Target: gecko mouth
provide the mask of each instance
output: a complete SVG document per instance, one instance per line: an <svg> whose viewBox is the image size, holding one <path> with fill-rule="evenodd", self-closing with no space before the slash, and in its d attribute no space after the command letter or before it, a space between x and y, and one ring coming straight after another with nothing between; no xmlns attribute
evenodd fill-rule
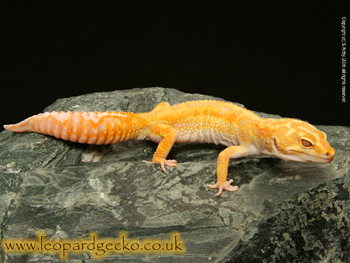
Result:
<svg viewBox="0 0 350 263"><path fill-rule="evenodd" d="M322 157L310 154L307 154L303 152L295 151L296 150L292 151L300 155L309 157L311 159L307 160L304 161L307 161L321 163L328 163L332 161L334 157L334 155L325 157Z"/></svg>
<svg viewBox="0 0 350 263"><path fill-rule="evenodd" d="M274 139L274 145L277 151L280 152L279 147L278 147L276 139Z"/></svg>

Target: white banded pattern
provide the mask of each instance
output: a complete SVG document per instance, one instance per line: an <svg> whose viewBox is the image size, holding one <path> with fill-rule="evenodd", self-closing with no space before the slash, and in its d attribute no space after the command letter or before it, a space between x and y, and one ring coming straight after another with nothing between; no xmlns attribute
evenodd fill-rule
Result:
<svg viewBox="0 0 350 263"><path fill-rule="evenodd" d="M137 127L137 122L133 120L133 114L128 113L112 112L46 112L46 113L35 115L15 125L4 125L5 129L17 132L35 132L53 136L57 138L74 142L100 145L101 144L109 144L129 140L134 138Z"/></svg>

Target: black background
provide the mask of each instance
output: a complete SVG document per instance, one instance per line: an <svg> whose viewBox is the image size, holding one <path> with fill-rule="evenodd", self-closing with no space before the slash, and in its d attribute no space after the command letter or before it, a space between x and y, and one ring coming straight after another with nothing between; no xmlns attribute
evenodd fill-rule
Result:
<svg viewBox="0 0 350 263"><path fill-rule="evenodd" d="M86 1L72 3L57 1L55 5L49 1L29 1L25 4L14 3L1 9L1 94L0 125L15 123L40 112L57 99L94 92L141 87L164 87L173 88L186 92L208 94L244 104L248 109L303 119L315 124L340 125L349 125L349 103L341 103L341 20L347 10L346 1L328 3L324 1L310 2L285 1L281 6L278 2L264 1L238 4L233 1L129 1L83 3Z"/></svg>

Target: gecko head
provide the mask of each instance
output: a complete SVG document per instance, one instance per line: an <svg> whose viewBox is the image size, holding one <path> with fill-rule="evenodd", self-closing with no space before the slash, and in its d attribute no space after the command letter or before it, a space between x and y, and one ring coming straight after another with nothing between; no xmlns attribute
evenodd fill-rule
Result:
<svg viewBox="0 0 350 263"><path fill-rule="evenodd" d="M273 121L268 125L271 133L270 142L270 151L274 155L284 160L291 161L327 163L332 161L335 155L335 151L327 141L326 134L306 122L292 119L279 119Z"/></svg>

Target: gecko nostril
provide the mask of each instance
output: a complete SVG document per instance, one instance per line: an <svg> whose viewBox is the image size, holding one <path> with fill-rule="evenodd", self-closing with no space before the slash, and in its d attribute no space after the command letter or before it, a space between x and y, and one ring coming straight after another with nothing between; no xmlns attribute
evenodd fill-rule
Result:
<svg viewBox="0 0 350 263"><path fill-rule="evenodd" d="M329 156L329 152L328 153L327 151L326 156Z"/></svg>

